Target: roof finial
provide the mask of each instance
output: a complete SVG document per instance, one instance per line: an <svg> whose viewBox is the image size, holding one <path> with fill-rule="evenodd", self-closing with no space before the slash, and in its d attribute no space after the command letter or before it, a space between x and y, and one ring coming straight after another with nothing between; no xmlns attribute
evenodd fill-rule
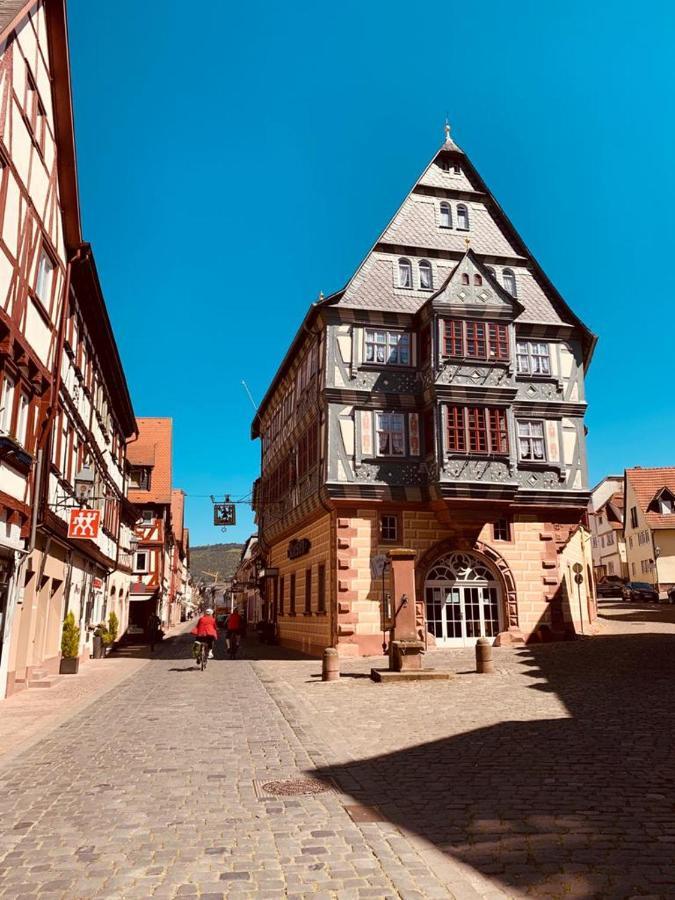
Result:
<svg viewBox="0 0 675 900"><path fill-rule="evenodd" d="M446 113L445 127L444 125L445 137L445 142L448 143L451 141L451 128L447 114Z"/></svg>
<svg viewBox="0 0 675 900"><path fill-rule="evenodd" d="M318 298L319 302L323 301L324 297L323 291L321 289L319 292L319 296Z"/></svg>
<svg viewBox="0 0 675 900"><path fill-rule="evenodd" d="M467 251L470 247L471 241L469 237L465 237L464 242L467 249Z"/></svg>

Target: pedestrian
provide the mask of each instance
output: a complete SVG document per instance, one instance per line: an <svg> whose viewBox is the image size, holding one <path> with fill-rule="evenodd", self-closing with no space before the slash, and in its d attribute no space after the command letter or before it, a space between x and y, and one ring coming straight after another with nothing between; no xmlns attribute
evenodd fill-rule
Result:
<svg viewBox="0 0 675 900"><path fill-rule="evenodd" d="M157 613L152 613L149 618L147 625L149 640L151 648L151 652L154 652L155 645L160 639L162 622Z"/></svg>

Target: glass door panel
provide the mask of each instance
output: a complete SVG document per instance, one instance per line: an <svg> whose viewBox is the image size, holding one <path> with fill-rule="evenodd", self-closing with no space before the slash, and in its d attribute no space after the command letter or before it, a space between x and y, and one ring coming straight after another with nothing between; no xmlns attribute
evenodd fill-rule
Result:
<svg viewBox="0 0 675 900"><path fill-rule="evenodd" d="M481 588L482 599L482 609L484 621L484 627L483 636L488 637L493 637L497 635L499 631L499 609L498 596L496 588Z"/></svg>
<svg viewBox="0 0 675 900"><path fill-rule="evenodd" d="M442 607L442 589L427 587L426 592L426 607L427 627L430 633L440 640L444 638L443 628Z"/></svg>
<svg viewBox="0 0 675 900"><path fill-rule="evenodd" d="M446 639L462 639L463 635L462 627L463 611L461 592L460 588L454 587L445 591L445 611Z"/></svg>
<svg viewBox="0 0 675 900"><path fill-rule="evenodd" d="M480 589L475 587L466 587L462 589L465 613L466 632L465 636L469 639L476 639L482 636L481 631L481 616Z"/></svg>

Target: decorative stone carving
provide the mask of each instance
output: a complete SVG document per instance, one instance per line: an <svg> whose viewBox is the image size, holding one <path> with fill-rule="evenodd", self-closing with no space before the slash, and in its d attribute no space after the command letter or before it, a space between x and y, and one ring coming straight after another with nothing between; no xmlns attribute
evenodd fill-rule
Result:
<svg viewBox="0 0 675 900"><path fill-rule="evenodd" d="M495 366L456 364L444 362L436 380L437 384L445 384L489 386L505 386L511 382L508 368L504 366Z"/></svg>
<svg viewBox="0 0 675 900"><path fill-rule="evenodd" d="M558 382L548 381L530 382L520 383L518 387L517 399L533 401L538 400L543 400L562 401L564 398L562 387Z"/></svg>
<svg viewBox="0 0 675 900"><path fill-rule="evenodd" d="M353 383L356 388L385 393L415 393L420 390L421 382L415 371L410 372L363 370L359 370Z"/></svg>
<svg viewBox="0 0 675 900"><path fill-rule="evenodd" d="M445 463L442 476L443 480L449 480L465 482L507 482L511 476L511 471L508 462L504 461L469 459L451 459Z"/></svg>
<svg viewBox="0 0 675 900"><path fill-rule="evenodd" d="M379 463L362 463L358 468L356 474L356 482L381 483L392 486L420 485L426 483L426 468L424 464L393 461L383 461Z"/></svg>
<svg viewBox="0 0 675 900"><path fill-rule="evenodd" d="M564 476L557 470L543 469L545 470L519 470L517 474L517 479L520 486L525 489L532 490L552 490L560 488L561 481L564 481Z"/></svg>

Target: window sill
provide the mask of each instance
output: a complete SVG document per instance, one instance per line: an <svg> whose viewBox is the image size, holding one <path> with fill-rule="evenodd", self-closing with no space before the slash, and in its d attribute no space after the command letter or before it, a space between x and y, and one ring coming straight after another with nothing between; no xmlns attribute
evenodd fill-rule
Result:
<svg viewBox="0 0 675 900"><path fill-rule="evenodd" d="M511 361L510 358L502 358L494 357L486 358L462 356L463 357L442 354L440 358L442 363L451 364L463 364L463 363L471 365L486 364L500 364L505 367L509 366Z"/></svg>
<svg viewBox="0 0 675 900"><path fill-rule="evenodd" d="M538 460L518 459L518 467L525 469L554 469L558 471L562 471L562 466L560 462L556 462L545 460Z"/></svg>
<svg viewBox="0 0 675 900"><path fill-rule="evenodd" d="M314 614L310 611L304 611L303 614L303 616L310 617Z"/></svg>
<svg viewBox="0 0 675 900"><path fill-rule="evenodd" d="M395 363L387 363L373 362L365 361L367 362L362 362L359 368L362 369L372 371L377 371L384 369L388 371L392 370L409 371L415 371L415 367L411 364Z"/></svg>

